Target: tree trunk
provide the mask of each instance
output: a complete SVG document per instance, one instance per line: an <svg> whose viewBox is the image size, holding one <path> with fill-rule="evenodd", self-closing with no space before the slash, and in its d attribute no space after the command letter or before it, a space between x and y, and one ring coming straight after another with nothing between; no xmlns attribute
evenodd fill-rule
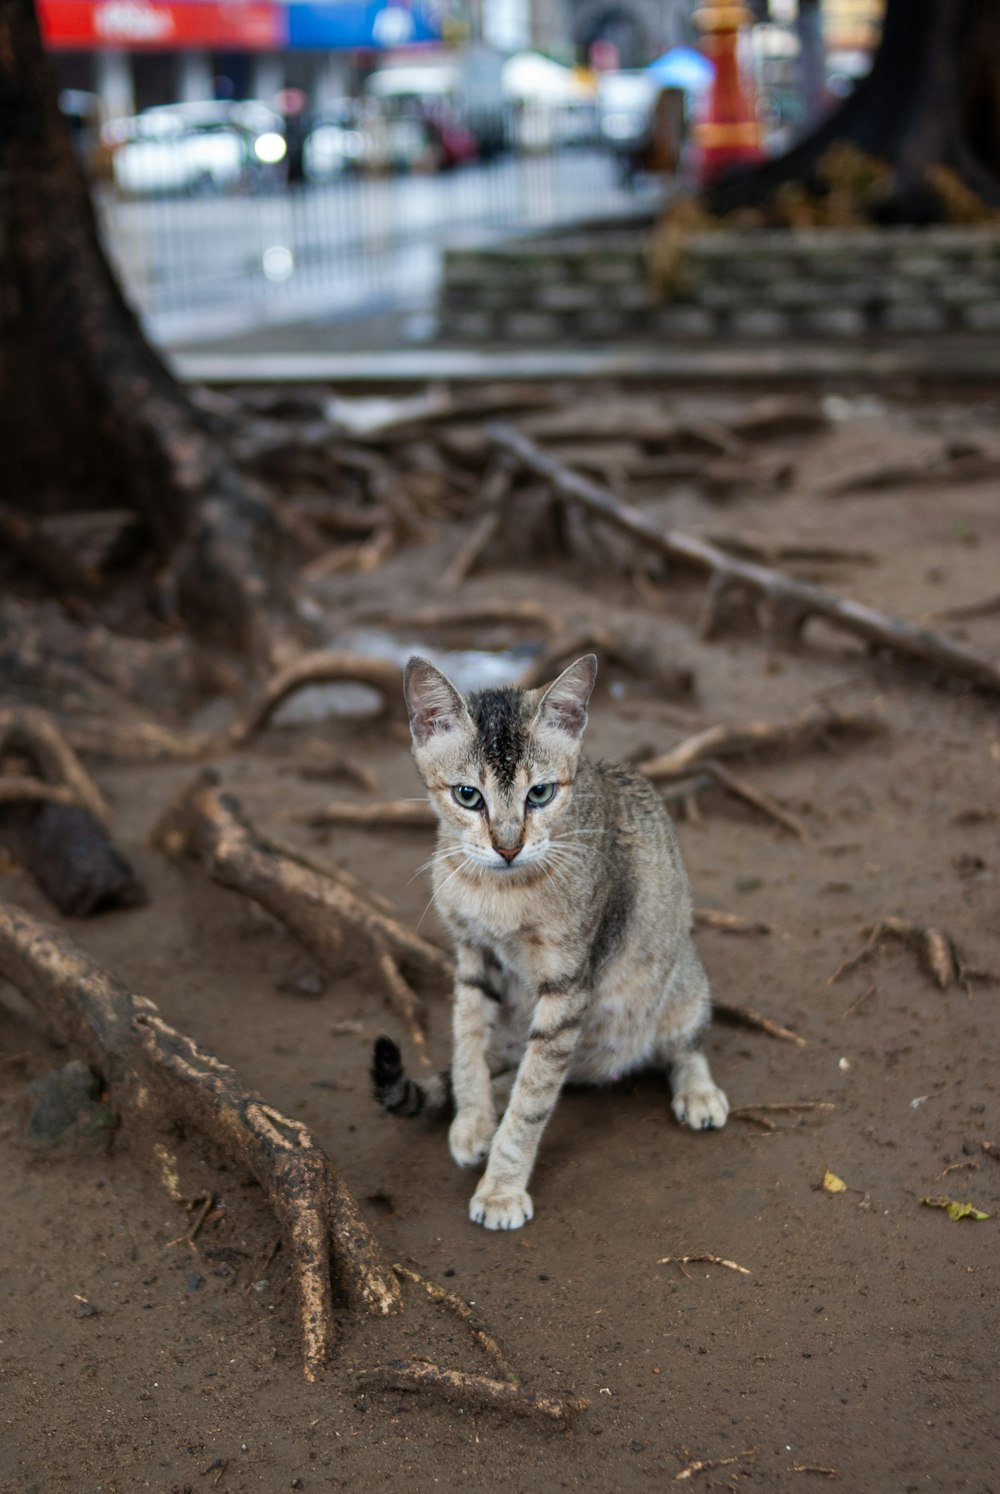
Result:
<svg viewBox="0 0 1000 1494"><path fill-rule="evenodd" d="M3 415L3 498L16 506L54 508L98 500L102 507L126 504L141 512L159 557L171 557L177 611L192 627L245 650L258 646L271 595L276 524L268 498L242 479L200 421L190 401L147 341L123 297L101 247L89 191L59 109L56 82L43 48L32 0L0 0L0 398Z"/></svg>
<svg viewBox="0 0 1000 1494"><path fill-rule="evenodd" d="M941 203L926 171L935 165L948 167L988 205L1000 207L1000 9L995 0L887 0L882 37L871 71L848 98L785 154L753 168L730 172L709 189L706 204L715 215L764 203L784 182L816 183L817 165L833 142L848 141L893 167L893 189L881 215L887 221L928 221L941 218Z"/></svg>

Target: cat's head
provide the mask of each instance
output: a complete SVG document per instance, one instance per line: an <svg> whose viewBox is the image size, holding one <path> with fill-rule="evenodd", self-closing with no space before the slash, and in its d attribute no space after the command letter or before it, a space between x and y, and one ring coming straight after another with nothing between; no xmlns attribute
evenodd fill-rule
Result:
<svg viewBox="0 0 1000 1494"><path fill-rule="evenodd" d="M421 657L411 658L405 670L405 694L409 714L414 757L439 818L454 832L474 866L506 875L557 859L553 846L571 800L587 717L587 704L596 679L597 659L589 654L572 664L549 686L529 691L511 687L488 689L464 697L442 672Z"/></svg>

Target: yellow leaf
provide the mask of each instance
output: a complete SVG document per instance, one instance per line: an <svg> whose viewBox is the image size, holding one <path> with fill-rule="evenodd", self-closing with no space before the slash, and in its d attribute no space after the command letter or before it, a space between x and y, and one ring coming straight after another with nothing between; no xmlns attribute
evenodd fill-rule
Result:
<svg viewBox="0 0 1000 1494"><path fill-rule="evenodd" d="M822 1182L822 1186L824 1190L830 1193L841 1193L847 1191L847 1185L842 1179L827 1168Z"/></svg>
<svg viewBox="0 0 1000 1494"><path fill-rule="evenodd" d="M961 1203L944 1196L926 1197L921 1202L926 1206L945 1210L952 1221L956 1221L966 1218L981 1221L990 1218L989 1214L977 1209L969 1202Z"/></svg>

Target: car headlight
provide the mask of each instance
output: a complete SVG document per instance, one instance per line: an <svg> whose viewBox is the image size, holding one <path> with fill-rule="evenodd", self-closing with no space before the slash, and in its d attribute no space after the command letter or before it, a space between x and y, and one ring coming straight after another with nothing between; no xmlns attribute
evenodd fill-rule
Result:
<svg viewBox="0 0 1000 1494"><path fill-rule="evenodd" d="M272 165L281 161L286 156L286 142L282 135L276 132L267 132L262 134L255 139L253 148L255 156L263 164Z"/></svg>

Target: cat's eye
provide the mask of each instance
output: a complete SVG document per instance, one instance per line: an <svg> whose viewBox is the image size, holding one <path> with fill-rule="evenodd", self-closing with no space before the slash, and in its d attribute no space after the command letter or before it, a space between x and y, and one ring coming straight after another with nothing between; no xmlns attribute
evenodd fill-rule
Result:
<svg viewBox="0 0 1000 1494"><path fill-rule="evenodd" d="M553 782L533 785L527 792L527 803L533 807L541 807L550 803L555 794L556 786Z"/></svg>
<svg viewBox="0 0 1000 1494"><path fill-rule="evenodd" d="M483 794L476 788L470 785L459 785L452 789L453 798L461 807L471 810L480 810L484 804Z"/></svg>

